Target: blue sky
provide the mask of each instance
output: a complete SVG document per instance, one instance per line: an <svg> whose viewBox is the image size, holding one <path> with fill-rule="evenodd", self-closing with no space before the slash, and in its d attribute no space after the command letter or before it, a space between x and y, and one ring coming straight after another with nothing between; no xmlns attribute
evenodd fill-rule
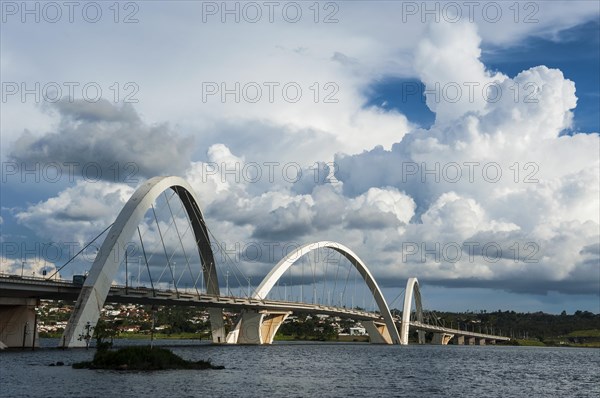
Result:
<svg viewBox="0 0 600 398"><path fill-rule="evenodd" d="M293 23L280 12L254 23L206 13L201 2L142 2L118 15L106 5L99 22L91 23L77 13L73 23L24 20L3 8L0 67L2 84L0 153L2 168L0 215L2 271L20 272L21 257L28 257L29 273L60 265L68 258L43 258L43 243L83 245L112 222L137 185L154 175L178 175L190 181L200 198L207 222L217 239L229 245L336 240L353 249L369 266L388 296L395 296L413 275L424 285L427 307L452 310L600 311L600 158L600 41L599 5L595 2L539 2L534 24L515 20L507 2L501 20L491 21L482 14L450 22L445 14L437 22L404 12L402 2L343 2L316 15L305 3L301 19ZM436 97L436 88L467 85L500 87L505 95L491 102L478 91L473 99ZM256 262L240 261L239 270L257 282L278 259L273 257ZM437 245L442 248L461 247L463 255L458 261L426 252ZM535 88L535 102L529 101L527 91L511 92L514 86ZM63 275L86 271L90 262L81 261ZM31 93L52 95L60 88L58 102ZM245 171L259 170L261 177L252 179ZM123 23L130 11L137 22ZM490 246L503 252L487 256ZM52 173L57 164L61 172L55 179Z"/></svg>
<svg viewBox="0 0 600 398"><path fill-rule="evenodd" d="M554 39L531 37L513 48L491 48L483 53L483 61L492 69L502 70L509 75L513 75L533 65L543 65L560 69L566 77L574 81L577 88L578 103L574 113L575 114L573 131L586 132L595 132L600 131L600 95L600 74L595 72L600 71L600 25L598 21L592 21L560 32Z"/></svg>
<svg viewBox="0 0 600 398"><path fill-rule="evenodd" d="M531 37L507 47L495 46L483 47L482 61L490 70L499 70L511 77L532 66L543 65L561 70L567 78L575 82L577 89L578 103L574 113L574 126L566 133L579 132L596 132L600 131L600 54L600 27L598 21L593 21L560 31L557 37ZM395 109L407 115L410 121L428 129L435 121L435 114L426 106L424 93L425 87L418 79L391 77L379 80L371 84L367 91L368 100L365 106L381 106L386 109Z"/></svg>

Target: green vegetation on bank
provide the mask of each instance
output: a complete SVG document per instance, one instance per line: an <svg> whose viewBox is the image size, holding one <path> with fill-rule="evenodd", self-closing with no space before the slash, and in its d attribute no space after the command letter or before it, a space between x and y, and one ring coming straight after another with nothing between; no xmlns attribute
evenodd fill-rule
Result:
<svg viewBox="0 0 600 398"><path fill-rule="evenodd" d="M564 311L558 315L539 312L533 313L517 313L513 311L502 311L488 312L483 310L460 313L440 312L425 312L425 322L450 328L511 337L513 345L575 346L580 347L600 347L600 314L595 314L588 311L577 311L569 315ZM154 339L178 339L211 340L209 317L205 309L190 307L159 307L152 310L151 306L127 304L129 305L107 305L105 312L93 331L94 336L90 338L104 340L109 342L117 338L150 340L152 334ZM368 338L364 336L350 336L350 329L361 325L354 320L314 315L294 314L278 330L274 340L342 341L364 341ZM72 306L61 302L43 301L38 314L38 329L41 337L49 337L60 338L66 321L69 317ZM224 320L226 331L231 330L238 318L238 314L225 312ZM402 312L392 308L393 315L400 317ZM416 341L416 336L413 332L410 337Z"/></svg>
<svg viewBox="0 0 600 398"><path fill-rule="evenodd" d="M337 331L334 327L329 319L322 320L301 314L298 317L295 322L286 322L281 325L275 338L279 340L278 336L287 336L287 339L298 340L327 341L336 340L338 335Z"/></svg>
<svg viewBox="0 0 600 398"><path fill-rule="evenodd" d="M567 335L567 337L575 337L573 338L580 337L589 337L600 338L600 329L593 329L591 330L579 330L572 332Z"/></svg>
<svg viewBox="0 0 600 398"><path fill-rule="evenodd" d="M576 311L572 314L567 314L565 310L559 315L549 314L541 312L529 313L517 313L513 311L497 311L493 312L482 311L478 312L455 313L435 312L436 320L428 319L428 323L437 323L450 328L493 334L499 334L510 337L518 341L536 341L551 345L561 345L576 346L584 344L588 346L600 346L600 314L595 314L588 311ZM430 313L429 318L434 317Z"/></svg>
<svg viewBox="0 0 600 398"><path fill-rule="evenodd" d="M501 345L523 346L529 346L544 347L548 345L538 340L515 339L514 339L509 342L497 343Z"/></svg>

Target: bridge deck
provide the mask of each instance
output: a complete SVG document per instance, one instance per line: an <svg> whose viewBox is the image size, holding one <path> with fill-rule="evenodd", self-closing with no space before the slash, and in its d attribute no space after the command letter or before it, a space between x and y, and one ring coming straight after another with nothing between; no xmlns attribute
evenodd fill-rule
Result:
<svg viewBox="0 0 600 398"><path fill-rule="evenodd" d="M422 330L427 332L440 333L445 333L452 334L456 336L473 337L477 338L481 338L489 340L508 341L511 339L509 337L494 335L478 333L477 332L448 328L439 326L431 325L413 321L409 322L411 327L417 330Z"/></svg>
<svg viewBox="0 0 600 398"><path fill-rule="evenodd" d="M219 296L186 292L177 292L169 290L153 290L149 288L117 286L111 286L106 302L157 305L192 306L206 308L224 308L237 310L246 309L277 311L288 311L308 313L316 313L360 320L374 320L379 321L381 318L379 314L346 308L307 303L303 303L273 300L260 300L251 298L231 296ZM40 278L5 276L0 276L0 297L17 297L75 301L81 290L81 286L68 281L60 280L47 280Z"/></svg>
<svg viewBox="0 0 600 398"><path fill-rule="evenodd" d="M186 292L177 292L169 290L155 290L139 287L111 286L106 302L157 305L190 306L205 308L223 308L235 310L250 309L272 311L288 311L304 313L316 313L360 320L382 321L381 315L353 309L315 304L272 300L259 300L251 298L230 296L219 296ZM81 286L65 280L49 280L40 278L0 275L0 297L15 297L75 301L81 290ZM459 336L482 338L490 340L507 341L511 339L507 337L448 328L410 321L411 328L428 332L453 334Z"/></svg>

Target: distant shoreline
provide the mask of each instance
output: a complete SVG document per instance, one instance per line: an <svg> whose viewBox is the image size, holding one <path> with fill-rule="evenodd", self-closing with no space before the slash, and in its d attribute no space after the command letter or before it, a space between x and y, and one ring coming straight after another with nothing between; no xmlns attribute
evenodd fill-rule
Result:
<svg viewBox="0 0 600 398"><path fill-rule="evenodd" d="M579 348L600 348L600 342L578 343L546 343L536 340L515 339L510 342L500 343L496 345L511 346L536 347L556 347ZM300 338L292 336L281 335L277 335L273 341L321 342L365 343L369 342L368 336L356 336L344 335L329 339L305 338ZM194 340L210 342L211 340L209 335L201 335L194 333L177 333L172 334L154 333L154 340ZM124 333L113 339L116 340L145 340L150 341L150 335L138 333ZM40 338L60 338L61 334L40 334ZM416 341L411 341L410 344L416 344Z"/></svg>

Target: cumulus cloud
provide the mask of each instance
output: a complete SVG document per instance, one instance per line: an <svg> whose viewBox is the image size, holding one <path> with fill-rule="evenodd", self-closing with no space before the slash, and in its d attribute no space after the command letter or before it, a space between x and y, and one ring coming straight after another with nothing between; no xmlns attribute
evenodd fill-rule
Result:
<svg viewBox="0 0 600 398"><path fill-rule="evenodd" d="M430 24L425 36L416 47L414 66L421 80L426 86L426 99L428 107L436 114L436 123L443 123L471 111L475 112L482 111L486 105L486 99L481 95L460 95L470 87L476 87L477 91L493 82L502 82L507 77L499 73L492 73L487 71L479 59L481 54L480 44L482 39L475 33L475 24L461 23L455 25L442 23L438 24Z"/></svg>
<svg viewBox="0 0 600 398"><path fill-rule="evenodd" d="M232 121L220 126L232 134L204 136L207 144L198 149L201 160L192 161L182 173L198 193L212 235L230 246L236 242L262 242L336 240L350 247L366 261L382 285L396 286L407 277L416 276L429 282L450 287L490 287L525 293L543 293L554 290L566 293L598 294L597 275L600 213L598 134L562 135L572 124L572 111L576 106L575 85L559 70L536 65L512 77L488 70L479 58L481 38L472 23L438 24L430 26L416 46L413 67L428 89L427 104L436 114L436 123L429 129L408 129L404 118L375 108L344 114L339 124L336 112L308 124L301 121L316 110L309 106L279 113L269 122L249 122L247 135L235 135L243 130L247 109L233 114ZM114 218L132 189L113 184L79 185L16 215L19 222L48 235L56 230L91 231L93 220ZM269 181L263 161L272 160L280 151L288 161L302 154L310 161L333 155L335 149L335 179L314 178L302 163L303 177L293 182L281 176ZM60 111L65 114L65 131L79 131L78 125L109 126L131 123L144 126L128 109L115 110L113 106L93 111L84 107ZM57 145L22 137L14 153L33 151L41 157L45 151L58 152ZM254 263L243 260L239 266L248 275L263 275L279 257L263 258ZM348 51L340 51L333 56L335 64L356 69L358 61ZM244 167L257 160L264 174L260 179L246 178ZM443 96L442 87L454 83L463 90L457 102ZM501 93L496 99L481 93L486 84ZM476 88L469 99L469 85ZM352 143L338 147L345 139ZM317 170L326 170L322 162ZM145 126L147 136L152 128Z"/></svg>
<svg viewBox="0 0 600 398"><path fill-rule="evenodd" d="M14 144L10 156L13 160L27 164L45 163L74 164L78 175L90 173L90 179L98 179L124 181L114 170L129 168L133 176L147 176L182 173L188 165L193 148L191 138L182 136L172 131L166 123L153 125L145 124L130 104L116 105L102 99L95 103L82 100L65 99L53 104L50 110L58 112L60 120L54 131L39 135L25 130Z"/></svg>
<svg viewBox="0 0 600 398"><path fill-rule="evenodd" d="M80 180L73 186L62 191L56 196L29 206L17 213L15 217L17 221L35 231L37 236L44 239L51 239L55 241L86 243L113 222L122 207L133 192L133 188L126 185L101 181L96 183L91 183Z"/></svg>
<svg viewBox="0 0 600 398"><path fill-rule="evenodd" d="M370 188L367 192L351 200L347 206L346 223L349 228L364 229L372 229L395 228L408 223L414 214L415 204L412 198L400 192L395 188Z"/></svg>
<svg viewBox="0 0 600 398"><path fill-rule="evenodd" d="M429 91L427 104L437 114L435 126L428 130L416 130L407 135L389 151L379 148L353 156L340 154L336 158L340 171L337 177L343 182L346 195L359 195L377 186L393 186L404 191L415 200L417 207L416 220L398 240L398 247L404 242L417 243L417 252L407 258L410 271L446 285L472 286L485 281L485 285L523 292L557 290L574 293L578 284L579 292L598 293L598 286L581 277L594 261L598 264L599 256L581 255L585 249L599 240L598 134L561 135L562 131L571 126L572 110L576 105L575 86L559 70L538 66L522 72L513 78L488 72L479 60L479 40L473 26L465 24L453 26L444 23L433 25L418 46L414 63ZM456 243L468 254L463 242L480 242L479 249L472 261L450 261L442 255L437 257L427 250L441 245L437 253L442 254L443 246ZM496 100L468 100L464 90L469 82L476 82L480 87L491 82L503 94ZM437 83L442 85L452 83L463 88L463 97L457 102L434 98ZM480 248L489 242L502 251L487 258Z"/></svg>

